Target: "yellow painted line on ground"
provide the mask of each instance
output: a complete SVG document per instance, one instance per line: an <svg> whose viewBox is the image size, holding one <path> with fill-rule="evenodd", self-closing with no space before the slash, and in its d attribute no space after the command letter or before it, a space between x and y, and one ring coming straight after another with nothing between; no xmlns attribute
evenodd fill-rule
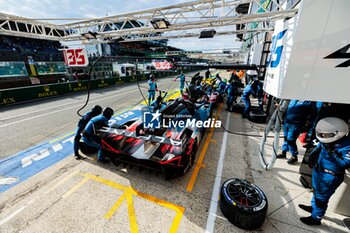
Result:
<svg viewBox="0 0 350 233"><path fill-rule="evenodd" d="M130 223L130 229L132 233L137 233L138 231L138 226L136 218L135 209L134 207L132 194L128 195L127 194L126 200L127 198L128 212Z"/></svg>
<svg viewBox="0 0 350 233"><path fill-rule="evenodd" d="M68 136L70 136L74 134L75 132L74 131L69 133L68 133L65 135L55 139L49 142L51 144L60 140Z"/></svg>
<svg viewBox="0 0 350 233"><path fill-rule="evenodd" d="M113 215L120 206L125 199L126 199L127 195L127 193L124 193L116 202L111 208L105 215L104 217L108 220L110 220Z"/></svg>
<svg viewBox="0 0 350 233"><path fill-rule="evenodd" d="M210 142L215 143L218 141L214 139L211 139Z"/></svg>
<svg viewBox="0 0 350 233"><path fill-rule="evenodd" d="M185 208L159 199L155 197L135 190L135 191L137 194L139 196L166 208L174 210L176 213L176 215L172 223L171 227L169 231L170 233L174 233L178 231L177 230L181 221Z"/></svg>
<svg viewBox="0 0 350 233"><path fill-rule="evenodd" d="M201 152L197 161L191 177L186 189L188 192L192 192L193 188L195 182L201 167L202 167L202 163L204 159L205 155L212 137L214 133L215 128L214 127L210 129L210 131L207 136ZM221 104L216 115L215 120L217 119L220 113L222 108L222 104Z"/></svg>
<svg viewBox="0 0 350 233"><path fill-rule="evenodd" d="M170 99L174 99L179 97L180 96L180 92L179 90L175 90L174 89L175 93L170 95L165 98L165 102L166 101ZM148 100L144 101L143 101L139 104L147 105ZM173 90L169 92L170 93L174 92L173 91ZM145 97L146 99L146 96Z"/></svg>
<svg viewBox="0 0 350 233"><path fill-rule="evenodd" d="M172 225L170 229L169 233L176 233L182 218L184 210L184 208L180 209L182 210L177 210L176 213L176 215L172 223Z"/></svg>
<svg viewBox="0 0 350 233"><path fill-rule="evenodd" d="M185 208L171 203L157 198L153 196L138 191L133 189L132 187L128 187L114 182L97 176L90 174L85 173L81 174L86 179L91 179L111 187L124 191L123 195L122 195L105 215L104 217L107 219L110 219L120 206L123 201L127 200L129 218L130 220L130 226L131 232L138 232L138 228L136 216L134 207L133 202L133 195L138 196L168 209L173 210L177 213L176 214L172 223L171 228L169 232L173 233L177 232L178 227L181 221Z"/></svg>
<svg viewBox="0 0 350 233"><path fill-rule="evenodd" d="M62 196L62 198L66 198L76 191L77 190L89 180L91 178L85 177L82 181L73 187L67 192Z"/></svg>
<svg viewBox="0 0 350 233"><path fill-rule="evenodd" d="M81 175L87 178L91 179L104 184L108 186L113 187L120 190L125 191L127 191L128 187L124 186L119 184L105 179L91 174L84 173Z"/></svg>

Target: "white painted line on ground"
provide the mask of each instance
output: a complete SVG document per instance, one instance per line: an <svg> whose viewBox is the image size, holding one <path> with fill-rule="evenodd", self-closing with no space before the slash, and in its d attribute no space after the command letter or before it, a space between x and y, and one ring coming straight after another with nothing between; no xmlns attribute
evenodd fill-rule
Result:
<svg viewBox="0 0 350 233"><path fill-rule="evenodd" d="M0 186L3 185L9 185L17 181L17 178L15 177L4 177L0 176Z"/></svg>
<svg viewBox="0 0 350 233"><path fill-rule="evenodd" d="M6 127L12 125L23 122L37 118L53 114L59 112L65 111L69 109L77 108L78 107L82 105L80 104L78 105L77 105L70 107L54 111L39 115L38 115L31 117L27 118L17 121L2 125L0 125L0 128ZM114 95L109 97L103 98L96 100L90 101L90 103L92 103L100 101L105 99L114 98L117 96L123 95L127 93L134 92L137 90L131 90L126 92L125 92Z"/></svg>
<svg viewBox="0 0 350 233"><path fill-rule="evenodd" d="M0 226L4 224L8 221L14 217L26 208L26 206L23 206L11 214L9 215L5 218L0 221Z"/></svg>
<svg viewBox="0 0 350 233"><path fill-rule="evenodd" d="M225 130L222 143L220 151L220 155L217 167L217 170L214 184L213 189L210 206L208 216L206 227L206 233L213 233L215 224L217 210L218 204L219 193L220 191L221 179L223 168L223 164L225 156L227 141L227 136L228 134ZM229 128L230 114L230 112L227 112L226 122L225 127L227 129Z"/></svg>
<svg viewBox="0 0 350 233"><path fill-rule="evenodd" d="M59 112L64 111L69 109L76 108L80 106L80 103L79 105L75 105L71 107L66 108L51 112L27 118L17 121L2 125L0 125L0 128L6 127L12 125L30 120L44 116L50 115ZM125 87L127 90L123 90L123 92L110 96L93 100L89 102L92 103L107 99L133 92L138 91L138 89L134 90L136 89L132 86ZM158 82L159 84L164 82L165 85L166 81L168 81L163 79L162 82ZM0 120L13 119L13 117L9 118L4 118ZM129 88L131 90L128 90ZM42 111L42 110L43 109L39 110ZM63 106L66 104L62 105ZM51 108L46 108L49 109ZM55 107L57 107L56 105Z"/></svg>
<svg viewBox="0 0 350 233"><path fill-rule="evenodd" d="M61 144L56 144L52 146L52 148L54 151L55 152L62 150L63 148Z"/></svg>
<svg viewBox="0 0 350 233"><path fill-rule="evenodd" d="M4 121L16 118L23 116L28 115L35 113L44 111L59 107L61 107L67 105L73 104L84 101L82 100L77 100L75 101L59 105L52 106L47 108L40 108L40 110L30 111L32 112L26 112L22 114L17 114L14 116L9 117L0 119L0 121Z"/></svg>
<svg viewBox="0 0 350 233"><path fill-rule="evenodd" d="M64 140L62 143L71 142L73 145L75 136L71 136L73 137L70 137Z"/></svg>

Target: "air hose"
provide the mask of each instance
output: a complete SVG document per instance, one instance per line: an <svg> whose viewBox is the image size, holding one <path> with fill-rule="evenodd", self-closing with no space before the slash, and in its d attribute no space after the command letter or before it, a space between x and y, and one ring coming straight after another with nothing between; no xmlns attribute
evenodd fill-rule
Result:
<svg viewBox="0 0 350 233"><path fill-rule="evenodd" d="M268 170L272 168L276 160L279 146L279 142L280 134L282 123L282 116L283 114L287 109L289 102L289 100L281 100L279 107L275 110L270 119L266 127L262 138L261 139L259 150L259 157L262 167L266 170ZM267 162L266 155L265 146L267 138L269 137L269 133L272 132L273 128L274 130L274 139L272 147L273 148L271 160Z"/></svg>

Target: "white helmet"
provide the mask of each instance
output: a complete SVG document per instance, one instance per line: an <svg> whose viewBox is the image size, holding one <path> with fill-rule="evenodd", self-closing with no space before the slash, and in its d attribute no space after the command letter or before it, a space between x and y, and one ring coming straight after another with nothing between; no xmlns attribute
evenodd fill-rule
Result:
<svg viewBox="0 0 350 233"><path fill-rule="evenodd" d="M318 122L316 126L316 136L319 141L323 143L331 143L336 141L347 135L349 130L348 125L345 121L339 118L333 117L326 117L328 118L324 118L319 121Z"/></svg>

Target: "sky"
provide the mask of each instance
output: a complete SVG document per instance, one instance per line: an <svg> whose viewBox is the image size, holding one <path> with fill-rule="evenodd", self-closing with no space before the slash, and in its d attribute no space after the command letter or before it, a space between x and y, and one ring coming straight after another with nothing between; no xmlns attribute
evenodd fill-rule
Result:
<svg viewBox="0 0 350 233"><path fill-rule="evenodd" d="M158 0L154 1L150 0L74 0L0 0L0 12L29 18L85 18L109 16L126 12L130 12L140 10L163 6L167 6L191 1L193 0ZM239 43L235 42L235 38L232 34L231 36L218 36L211 39L200 39L195 38L177 39L173 39L169 40L169 45L188 50L218 49L225 48L239 47Z"/></svg>

